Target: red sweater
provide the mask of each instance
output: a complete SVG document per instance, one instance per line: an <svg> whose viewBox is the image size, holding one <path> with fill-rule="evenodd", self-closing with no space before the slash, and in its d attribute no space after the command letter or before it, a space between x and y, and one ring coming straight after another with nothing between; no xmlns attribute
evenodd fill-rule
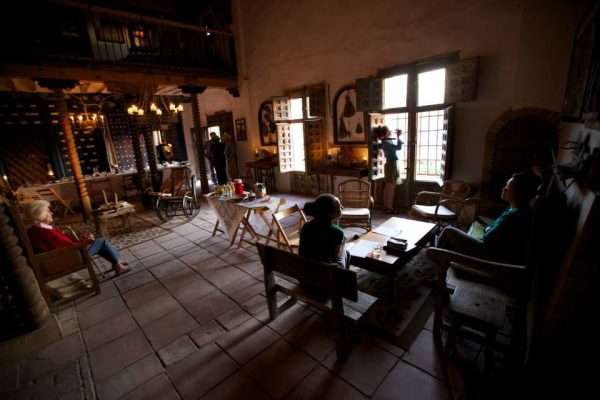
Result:
<svg viewBox="0 0 600 400"><path fill-rule="evenodd" d="M30 227L27 231L31 244L35 253L41 253L74 244L74 242L67 236L58 230L34 225Z"/></svg>

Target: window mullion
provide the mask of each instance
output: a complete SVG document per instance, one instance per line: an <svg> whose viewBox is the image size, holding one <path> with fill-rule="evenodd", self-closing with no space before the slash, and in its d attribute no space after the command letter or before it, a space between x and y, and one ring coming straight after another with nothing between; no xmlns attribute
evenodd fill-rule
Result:
<svg viewBox="0 0 600 400"><path fill-rule="evenodd" d="M408 73L407 103L408 121L408 131L405 138L407 147L407 154L408 160L406 173L408 178L407 181L407 190L412 199L412 183L415 179L416 175L416 148L417 130L416 109L418 88L417 85L417 73L413 64Z"/></svg>

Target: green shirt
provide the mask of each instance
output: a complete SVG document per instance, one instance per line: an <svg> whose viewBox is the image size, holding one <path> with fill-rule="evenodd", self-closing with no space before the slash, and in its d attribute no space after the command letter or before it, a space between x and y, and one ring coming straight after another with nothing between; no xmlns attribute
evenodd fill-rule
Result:
<svg viewBox="0 0 600 400"><path fill-rule="evenodd" d="M338 261L339 255L336 251L336 247L341 245L345 241L344 231L338 225L325 223L315 220L311 220L304 224L300 233L299 255L318 261L334 263Z"/></svg>
<svg viewBox="0 0 600 400"><path fill-rule="evenodd" d="M490 255L490 258L497 261L515 264L525 264L527 261L527 256L532 216L531 208L526 207L511 208L507 209L504 213L487 227L483 236L483 243L485 251Z"/></svg>

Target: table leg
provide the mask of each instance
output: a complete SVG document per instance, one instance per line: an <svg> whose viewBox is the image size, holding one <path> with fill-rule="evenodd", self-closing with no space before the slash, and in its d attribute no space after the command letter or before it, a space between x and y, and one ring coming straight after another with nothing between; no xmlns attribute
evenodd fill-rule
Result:
<svg viewBox="0 0 600 400"><path fill-rule="evenodd" d="M238 243L238 247L242 245L242 241L246 240L244 238L246 232L250 233L253 238L257 241L259 238L259 236L251 225L249 219L251 215L252 211L252 209L248 209L247 213L246 214L242 220L243 229ZM235 241L235 237L234 235L234 239Z"/></svg>

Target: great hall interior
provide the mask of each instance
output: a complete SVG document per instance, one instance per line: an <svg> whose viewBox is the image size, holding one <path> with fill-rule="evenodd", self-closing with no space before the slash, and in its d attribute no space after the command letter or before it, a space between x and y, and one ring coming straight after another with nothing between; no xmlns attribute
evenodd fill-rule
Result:
<svg viewBox="0 0 600 400"><path fill-rule="evenodd" d="M594 0L341 1L185 0L26 0L3 6L0 42L0 397L8 399L435 399L574 398L594 388L592 371L598 342L592 320L597 308L600 166L600 5ZM435 248L441 230L450 224L475 237L508 206L500 197L507 180L518 171L530 171L540 177L525 265L495 262ZM340 217L351 267L346 271L298 256L298 230L307 219L302 206L327 192L338 196L344 208ZM26 207L40 198L49 201L56 228L72 236L76 244L44 253L34 252L27 233ZM386 203L386 157L373 128L386 126L405 143L397 153L401 183L394 186L392 207ZM102 257L92 257L78 239L91 233L111 240L127 265L127 273L115 273ZM306 289L303 279L314 279L326 293L325 300Z"/></svg>

